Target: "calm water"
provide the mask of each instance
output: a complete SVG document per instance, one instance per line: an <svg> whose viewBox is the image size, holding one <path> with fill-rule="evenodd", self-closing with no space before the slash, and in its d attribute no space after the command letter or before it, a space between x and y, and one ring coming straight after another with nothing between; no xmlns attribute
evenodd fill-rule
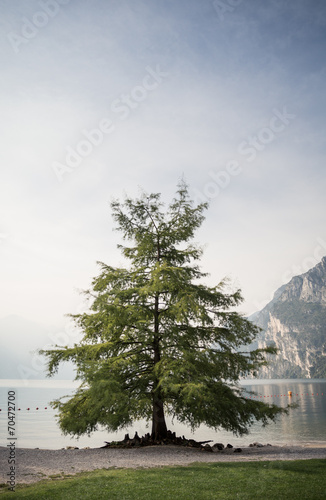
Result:
<svg viewBox="0 0 326 500"><path fill-rule="evenodd" d="M177 435L184 435L199 440L211 439L215 442L230 443L234 445L244 446L256 441L278 445L309 444L326 444L326 380L280 380L258 381L244 381L246 390L255 392L257 398L267 401L272 401L284 407L291 400L299 403L299 408L291 410L288 416L282 416L278 418L277 422L264 428L259 424L254 424L249 435L239 438L228 432L222 430L217 432L213 431L205 426L201 426L194 434L184 425L168 420L168 427L176 431ZM49 402L54 399L73 392L73 384L67 387L63 387L63 381L55 383L51 381L34 381L29 387L19 386L19 382L2 380L0 388L0 435L1 439L0 446L5 446L7 437L7 392L12 389L16 391L16 407L22 410L16 412L17 447L57 449L68 445L98 447L103 445L105 441L123 439L125 433L129 432L131 436L137 429L139 436L150 430L143 421L137 423L134 427L115 433L109 433L104 430L93 433L91 437L83 437L78 440L62 435L56 422L55 411L49 407ZM290 389L293 394L292 399L286 394Z"/></svg>

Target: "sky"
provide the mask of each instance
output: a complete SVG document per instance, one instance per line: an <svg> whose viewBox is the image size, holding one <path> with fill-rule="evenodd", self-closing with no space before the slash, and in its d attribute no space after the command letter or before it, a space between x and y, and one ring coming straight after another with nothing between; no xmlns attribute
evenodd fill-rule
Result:
<svg viewBox="0 0 326 500"><path fill-rule="evenodd" d="M160 193L167 204L172 200L181 177L188 183L190 196L197 202L209 201L205 222L196 234L196 241L204 246L202 270L211 274L205 282L213 286L228 276L234 288L241 288L244 300L240 310L246 315L263 308L278 287L317 264L326 253L325 197L326 187L325 155L326 101L326 4L321 0L128 0L0 0L0 52L2 75L0 82L0 136L1 140L0 229L1 319L12 314L45 324L63 324L66 314L81 312L84 306L79 291L88 288L99 271L96 261L102 261L113 266L125 265L117 247L121 240L111 216L110 202L115 198L122 200L126 194L136 198L142 189L149 193Z"/></svg>

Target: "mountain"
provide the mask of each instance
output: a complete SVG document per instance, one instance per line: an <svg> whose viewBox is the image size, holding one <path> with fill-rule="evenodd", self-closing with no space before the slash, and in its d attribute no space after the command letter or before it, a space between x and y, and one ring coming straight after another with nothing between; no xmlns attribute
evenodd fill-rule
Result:
<svg viewBox="0 0 326 500"><path fill-rule="evenodd" d="M65 332L63 328L49 328L34 322L25 319L19 316L12 315L4 318L0 319L0 379L15 379L36 380L45 379L46 375L45 364L45 358L37 355L36 350L48 347L56 343L61 344L60 339L66 340ZM57 379L74 379L74 373L70 363L66 363L55 377Z"/></svg>
<svg viewBox="0 0 326 500"><path fill-rule="evenodd" d="M260 312L256 313L249 318L264 330L252 347L265 347L269 345L276 346L279 350L277 355L269 357L270 364L259 372L259 378L326 378L326 257L323 257L320 263L302 275L293 277L289 283L283 286L276 291L272 301L263 308Z"/></svg>

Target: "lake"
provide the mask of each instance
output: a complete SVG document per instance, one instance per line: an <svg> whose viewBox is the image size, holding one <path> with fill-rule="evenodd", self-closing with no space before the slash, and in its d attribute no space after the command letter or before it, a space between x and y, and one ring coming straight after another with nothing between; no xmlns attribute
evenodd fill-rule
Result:
<svg viewBox="0 0 326 500"><path fill-rule="evenodd" d="M232 433L221 430L217 432L203 425L192 434L187 426L174 422L167 418L168 427L180 435L200 441L211 439L216 442L230 443L237 446L247 446L255 440L264 444L283 445L307 444L314 445L326 445L326 380L248 380L241 382L248 393L248 397L273 402L283 407L289 402L296 402L300 405L295 409L291 409L289 415L279 417L277 421L264 428L260 424L256 423L252 426L250 434L242 437L236 437ZM122 439L127 431L132 436L136 429L140 436L151 430L142 420L128 429L113 433L109 433L105 430L96 431L91 437L82 437L78 440L62 435L55 418L55 412L49 405L50 401L67 394L72 394L76 383L72 382L48 380L44 381L29 381L28 386L24 386L22 381L0 380L0 426L1 446L7 446L7 396L8 390L14 390L16 394L16 408L22 408L16 412L16 423L17 447L57 449L68 446L88 447L100 447L107 441ZM292 391L292 397L288 397L288 391ZM248 391L253 391L255 395L250 395Z"/></svg>

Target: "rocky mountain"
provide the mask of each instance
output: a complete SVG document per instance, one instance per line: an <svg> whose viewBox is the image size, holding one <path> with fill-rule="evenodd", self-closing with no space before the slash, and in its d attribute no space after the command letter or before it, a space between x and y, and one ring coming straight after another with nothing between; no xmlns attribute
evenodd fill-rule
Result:
<svg viewBox="0 0 326 500"><path fill-rule="evenodd" d="M264 330L257 340L258 347L264 347L268 345L276 346L279 350L277 355L270 357L270 365L263 368L259 374L259 378L326 378L326 257L323 258L320 263L302 275L293 277L289 283L283 286L276 291L272 301L259 312L254 314L250 319Z"/></svg>

